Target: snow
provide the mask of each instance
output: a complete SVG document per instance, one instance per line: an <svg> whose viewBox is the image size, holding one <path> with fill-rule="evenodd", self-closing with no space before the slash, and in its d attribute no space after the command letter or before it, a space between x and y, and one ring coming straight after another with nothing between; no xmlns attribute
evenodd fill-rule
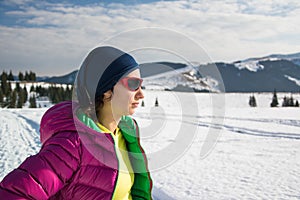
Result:
<svg viewBox="0 0 300 200"><path fill-rule="evenodd" d="M196 75L198 71L197 67L189 65L183 68L170 70L167 72L161 73L143 78L144 79L143 84L144 87L149 90L164 90L166 89L171 90L180 85L189 87L192 92L193 89L202 90L206 90L215 92L219 92L220 90L218 87L218 81L214 79L209 76L202 78L197 77Z"/></svg>
<svg viewBox="0 0 300 200"><path fill-rule="evenodd" d="M42 82L28 82L22 81L22 82L15 81L11 81L11 86L13 90L16 86L16 83L18 82L19 83L21 88L24 88L24 85L29 93L29 90L30 92L31 86L35 87L35 88L39 86L43 88L49 88L51 86L63 87L65 90L68 85L66 84L58 84Z"/></svg>
<svg viewBox="0 0 300 200"><path fill-rule="evenodd" d="M154 184L153 194L155 199L300 199L299 189L300 183L300 108L284 107L270 108L273 93L254 93L258 107L252 108L248 106L249 97L253 93L232 93L220 94L198 93L187 93L145 90L145 107L138 108L134 116L140 126L142 144L148 155L150 169ZM9 172L16 167L27 157L39 151L40 146L38 129L40 120L47 108L32 109L27 108L23 109L0 109L0 180ZM280 105L284 96L291 96L286 93L277 93ZM160 107L154 107L155 97L157 97ZM294 99L300 100L300 94L293 94ZM173 144L175 148L171 148Z"/></svg>
<svg viewBox="0 0 300 200"><path fill-rule="evenodd" d="M299 58L300 54L298 53L294 53L296 54L290 54L286 55L276 54L264 57L258 58L251 58L243 60L239 62L234 63L235 66L239 69L248 69L249 71L256 72L259 70L265 69L264 68L264 66L259 64L259 62L264 61L272 61L283 60L287 60L292 62L297 65L300 65Z"/></svg>
<svg viewBox="0 0 300 200"><path fill-rule="evenodd" d="M259 64L259 62L258 64L259 60L248 60L250 61L245 61L238 63L233 64L239 69L241 70L242 69L248 69L249 71L256 72L259 70L265 69L264 68L264 66Z"/></svg>
<svg viewBox="0 0 300 200"><path fill-rule="evenodd" d="M299 86L300 86L300 80L297 79L287 75L285 75L285 77L294 82Z"/></svg>

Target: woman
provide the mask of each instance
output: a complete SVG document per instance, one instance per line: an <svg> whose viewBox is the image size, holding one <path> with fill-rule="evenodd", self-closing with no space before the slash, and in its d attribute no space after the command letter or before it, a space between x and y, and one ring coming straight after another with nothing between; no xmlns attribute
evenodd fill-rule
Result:
<svg viewBox="0 0 300 200"><path fill-rule="evenodd" d="M139 66L132 56L112 47L98 47L90 52L84 61L78 73L75 86L76 95L74 101L62 102L49 109L44 115L41 121L40 132L42 147L39 153L26 159L21 165L6 176L0 184L0 199L123 199L151 199L152 181L147 166L147 160L144 152L139 142L139 131L136 121L128 115L133 115L140 99L145 98L141 88L142 80L140 76Z"/></svg>

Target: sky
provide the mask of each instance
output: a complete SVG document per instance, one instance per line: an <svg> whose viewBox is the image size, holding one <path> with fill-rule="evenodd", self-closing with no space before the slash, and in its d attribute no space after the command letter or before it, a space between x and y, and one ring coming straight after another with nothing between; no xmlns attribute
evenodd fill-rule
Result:
<svg viewBox="0 0 300 200"><path fill-rule="evenodd" d="M103 45L111 45L133 54L139 63L155 61L192 62L202 63L222 61L227 62L232 62L249 58L266 56L272 54L286 54L300 52L300 0L270 0L266 1L252 0L221 0L177 1L133 0L127 1L65 0L61 1L55 0L0 0L0 70L11 71L15 74L31 70L39 76L46 76L63 75L78 69L88 52L95 47Z"/></svg>

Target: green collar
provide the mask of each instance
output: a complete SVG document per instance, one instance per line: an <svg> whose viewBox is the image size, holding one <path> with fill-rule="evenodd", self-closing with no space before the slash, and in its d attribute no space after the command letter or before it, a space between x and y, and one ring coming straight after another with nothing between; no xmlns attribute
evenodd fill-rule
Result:
<svg viewBox="0 0 300 200"><path fill-rule="evenodd" d="M123 136L127 142L132 143L137 142L137 128L134 121L131 117L127 116L122 116L122 117L118 125L120 129ZM89 117L84 113L80 111L78 111L77 114L78 119L82 122L87 126L92 129L98 132L104 132L104 131L100 129L98 125Z"/></svg>

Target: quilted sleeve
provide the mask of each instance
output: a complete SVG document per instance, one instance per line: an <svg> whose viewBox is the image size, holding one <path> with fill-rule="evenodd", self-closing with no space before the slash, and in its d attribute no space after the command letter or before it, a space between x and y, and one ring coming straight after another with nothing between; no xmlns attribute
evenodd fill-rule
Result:
<svg viewBox="0 0 300 200"><path fill-rule="evenodd" d="M43 145L39 153L33 156L28 157L19 167L11 172L4 178L0 184L0 199L47 199L59 191L72 176L78 168L80 161L80 143L78 137L78 135L71 132L61 132L48 139Z"/></svg>

